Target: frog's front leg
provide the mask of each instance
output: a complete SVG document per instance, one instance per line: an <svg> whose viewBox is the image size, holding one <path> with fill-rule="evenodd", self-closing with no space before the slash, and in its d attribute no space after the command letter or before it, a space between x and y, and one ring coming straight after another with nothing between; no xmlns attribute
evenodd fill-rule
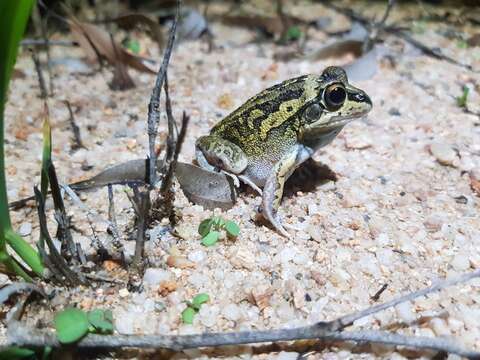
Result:
<svg viewBox="0 0 480 360"><path fill-rule="evenodd" d="M236 186L239 187L239 181L237 175L241 174L244 171L248 164L248 160L246 155L240 147L229 141L214 135L207 135L199 138L196 143L196 158L199 165L203 168L212 171L217 171L222 172L232 177Z"/></svg>
<svg viewBox="0 0 480 360"><path fill-rule="evenodd" d="M312 156L313 150L303 145L295 145L292 149L281 158L275 165L266 181L263 191L262 202L262 213L265 218L269 220L276 230L285 237L289 237L289 235L279 220L277 212L283 195L284 185L286 181L298 166Z"/></svg>

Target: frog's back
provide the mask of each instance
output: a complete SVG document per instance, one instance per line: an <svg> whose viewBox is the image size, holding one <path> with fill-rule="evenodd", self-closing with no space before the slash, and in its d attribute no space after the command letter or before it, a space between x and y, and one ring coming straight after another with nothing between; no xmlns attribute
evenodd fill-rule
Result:
<svg viewBox="0 0 480 360"><path fill-rule="evenodd" d="M299 121L298 112L304 104L317 96L321 80L319 75L305 75L296 78L290 79L266 89L257 95L251 98L244 104L238 108L220 122L212 129L211 134L219 136L238 145L247 153L253 154L271 148L272 142L286 144L295 140L296 133L300 125Z"/></svg>

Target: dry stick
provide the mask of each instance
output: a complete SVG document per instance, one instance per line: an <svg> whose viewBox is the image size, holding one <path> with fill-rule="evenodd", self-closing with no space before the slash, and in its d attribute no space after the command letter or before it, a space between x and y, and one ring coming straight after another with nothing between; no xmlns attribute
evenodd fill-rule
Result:
<svg viewBox="0 0 480 360"><path fill-rule="evenodd" d="M47 62L46 64L49 80L50 96L54 95L53 94L53 82L50 63L51 61L50 53L49 40L47 36L46 24L48 14L43 20L39 10L39 6L35 5L32 14L32 19L35 32L37 37L41 37L44 42L43 46L45 47L46 53L46 58Z"/></svg>
<svg viewBox="0 0 480 360"><path fill-rule="evenodd" d="M333 341L350 341L364 343L378 343L409 347L419 349L429 349L456 354L472 359L480 359L480 353L465 348L449 339L443 338L412 337L383 331L336 331L331 329L336 327L341 329L356 320L418 297L480 276L480 270L464 274L456 278L439 282L435 285L398 298L384 304L371 307L363 311L345 316L330 322L320 322L316 324L299 328L259 331L250 331L226 333L207 333L196 335L101 335L89 334L75 345L80 348L113 348L126 347L149 348L164 348L178 351L191 348L210 347L268 342L287 341L306 339L319 339ZM3 346L21 346L34 347L49 346L60 347L58 341L52 332L29 329L23 326L18 322L10 324L7 330L7 342Z"/></svg>
<svg viewBox="0 0 480 360"><path fill-rule="evenodd" d="M55 216L58 226L57 233L57 237L60 241L62 246L62 255L65 255L65 251L68 250L69 255L74 259L79 260L75 258L76 251L76 247L74 243L70 228L70 220L67 216L64 203L54 165L51 161L47 169L48 173L48 177L50 184L51 193L54 204Z"/></svg>
<svg viewBox="0 0 480 360"><path fill-rule="evenodd" d="M25 39L20 42L21 47L22 46L40 46L42 47L47 45L47 43L51 46L61 46L72 47L76 46L76 43L72 41L60 40L55 40L33 39Z"/></svg>
<svg viewBox="0 0 480 360"><path fill-rule="evenodd" d="M71 146L72 150L76 150L80 148L85 148L85 147L82 142L81 138L80 129L78 125L76 124L74 114L72 110L70 102L68 100L64 100L64 102L67 107L69 114L69 121L73 135L74 143L72 147Z"/></svg>
<svg viewBox="0 0 480 360"><path fill-rule="evenodd" d="M370 30L368 36L366 36L362 47L364 53L372 49L375 42L378 37L379 33L385 28L385 24L397 0L388 0L388 3L386 9L382 18L379 22L370 26Z"/></svg>
<svg viewBox="0 0 480 360"><path fill-rule="evenodd" d="M464 274L456 278L440 281L429 287L404 295L385 303L373 306L364 310L348 315L342 317L330 322L326 323L330 330L334 331L342 329L353 324L357 320L378 312L397 305L401 303L406 302L433 292L437 291L446 287L466 282L472 279L480 276L480 268L479 270Z"/></svg>
<svg viewBox="0 0 480 360"><path fill-rule="evenodd" d="M116 220L115 211L115 207L113 191L113 186L110 184L108 184L108 198L109 202L108 215L109 224L108 228L112 236L113 240L112 242L115 248L120 254L121 261L125 266L125 259L120 234L118 230L118 225Z"/></svg>
<svg viewBox="0 0 480 360"><path fill-rule="evenodd" d="M386 26L382 30L394 36L401 38L412 45L419 49L425 54L434 58L441 60L443 60L455 65L460 66L469 70L477 72L471 65L465 64L458 61L442 53L440 49L431 48L417 40L408 34L402 31L395 27ZM330 1L323 0L319 2L323 4L323 5L336 11L350 18L351 20L356 21L366 26L368 26L371 22L371 20L356 13L350 9L343 8L337 5Z"/></svg>
<svg viewBox="0 0 480 360"><path fill-rule="evenodd" d="M179 2L177 2L177 6L176 13L170 32L162 63L158 72L154 88L153 88L148 108L148 116L147 125L149 141L149 182L150 188L154 187L156 183L156 169L157 155L155 150L155 146L160 116L159 110L160 104L160 94L166 74L173 46L175 40L177 24L179 16Z"/></svg>
<svg viewBox="0 0 480 360"><path fill-rule="evenodd" d="M32 60L33 60L38 79L39 83L40 91L40 96L42 99L46 99L48 94L45 83L45 80L42 73L40 61L35 50L33 48L32 50Z"/></svg>
<svg viewBox="0 0 480 360"><path fill-rule="evenodd" d="M42 255L50 260L48 263L53 267L51 269L58 278L57 270L61 272L61 273L70 284L71 285L76 286L87 283L81 274L78 274L71 270L69 266L57 250L52 240L48 231L46 220L44 199L41 193L35 185L34 190L37 202L38 217L39 217L40 232L48 246L50 254L49 252L48 256L42 248Z"/></svg>
<svg viewBox="0 0 480 360"><path fill-rule="evenodd" d="M142 266L142 262L144 255L145 231L147 227L149 215L150 203L150 195L148 190L144 186L140 191L137 186L131 186L134 194L133 199L136 205L136 224L137 230L136 237L135 250L132 262L133 266L138 270L141 270Z"/></svg>

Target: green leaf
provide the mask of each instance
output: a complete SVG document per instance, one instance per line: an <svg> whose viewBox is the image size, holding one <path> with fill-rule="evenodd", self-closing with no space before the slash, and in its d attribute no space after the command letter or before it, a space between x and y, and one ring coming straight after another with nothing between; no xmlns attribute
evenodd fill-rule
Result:
<svg viewBox="0 0 480 360"><path fill-rule="evenodd" d="M112 334L114 329L113 324L113 315L111 310L94 309L94 310L88 312L87 316L89 321L91 325L95 328L96 332L104 334Z"/></svg>
<svg viewBox="0 0 480 360"><path fill-rule="evenodd" d="M286 40L289 41L293 41L297 40L301 37L302 33L301 29L297 26L290 26L292 27L288 28L286 35Z"/></svg>
<svg viewBox="0 0 480 360"><path fill-rule="evenodd" d="M48 114L45 114L43 125L43 146L42 157L41 180L41 193L45 202L47 195L49 182L48 173L48 169L52 161L51 158L52 149L51 128L49 120Z"/></svg>
<svg viewBox="0 0 480 360"><path fill-rule="evenodd" d="M240 231L240 227L234 222L230 220L227 220L225 224L225 229L227 233L228 236L232 237L236 237L239 235Z"/></svg>
<svg viewBox="0 0 480 360"><path fill-rule="evenodd" d="M200 223L200 224L198 228L198 233L203 237L205 237L210 231L213 224L214 220L213 218L209 218L204 220Z"/></svg>
<svg viewBox="0 0 480 360"><path fill-rule="evenodd" d="M467 86L463 86L463 91L462 95L457 97L456 99L457 101L457 105L460 107L466 107L469 93L469 89Z"/></svg>
<svg viewBox="0 0 480 360"><path fill-rule="evenodd" d="M87 315L84 311L74 308L69 308L55 315L54 320L54 324L57 334L57 336L60 342L66 344L72 343L77 341L87 334L89 327L89 323Z"/></svg>
<svg viewBox="0 0 480 360"><path fill-rule="evenodd" d="M205 246L210 247L208 246L212 246L218 241L220 233L217 231L212 231L209 233L204 237L202 239L201 243Z"/></svg>
<svg viewBox="0 0 480 360"><path fill-rule="evenodd" d="M12 360L23 359L35 355L34 351L29 349L17 347L13 346L14 347L9 347L1 351L0 352L0 360Z"/></svg>
<svg viewBox="0 0 480 360"><path fill-rule="evenodd" d="M210 296L208 294L204 293L200 293L193 298L191 303L193 308L198 311L203 303L205 303L209 301L210 300Z"/></svg>
<svg viewBox="0 0 480 360"><path fill-rule="evenodd" d="M216 229L214 230L219 230L224 227L225 221L222 217L216 216L217 217L213 217L213 227Z"/></svg>
<svg viewBox="0 0 480 360"><path fill-rule="evenodd" d="M182 322L185 324L193 324L193 320L196 313L196 310L191 307L187 307L182 313Z"/></svg>
<svg viewBox="0 0 480 360"><path fill-rule="evenodd" d="M132 52L135 54L139 54L140 52L140 45L139 41L135 39L132 39L128 41L127 48Z"/></svg>

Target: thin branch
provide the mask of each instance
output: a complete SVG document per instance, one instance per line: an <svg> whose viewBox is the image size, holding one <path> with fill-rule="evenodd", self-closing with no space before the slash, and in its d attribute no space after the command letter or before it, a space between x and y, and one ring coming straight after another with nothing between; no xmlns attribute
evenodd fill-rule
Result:
<svg viewBox="0 0 480 360"><path fill-rule="evenodd" d="M47 44L51 46L61 46L72 47L76 46L75 42L71 41L61 40L56 40L34 39L25 39L20 42L21 47L22 46L28 46L26 47L33 46L47 46Z"/></svg>
<svg viewBox="0 0 480 360"><path fill-rule="evenodd" d="M150 188L154 187L156 183L156 169L157 155L155 150L155 146L160 116L159 110L160 106L160 95L166 75L167 70L173 46L175 40L177 24L179 16L179 9L180 5L177 0L177 6L176 13L170 32L162 63L158 72L154 88L153 88L148 109L148 116L147 125L149 141L149 182Z"/></svg>
<svg viewBox="0 0 480 360"><path fill-rule="evenodd" d="M273 330L220 333L206 333L195 335L101 335L89 334L75 345L80 348L114 348L127 347L165 349L169 349L177 351L194 348L286 341L306 339L315 339L333 341L349 341L359 343L379 343L419 349L427 349L456 354L471 359L480 359L480 353L463 347L452 340L444 337L436 338L409 336L382 331L341 331L344 327L350 325L357 319L367 316L398 304L446 287L461 283L480 276L480 270L464 274L456 278L442 281L430 287L405 295L386 303L372 307L363 311L345 316L330 322L319 322L313 325L295 328ZM13 322L8 326L6 342L0 346L14 346L39 347L48 346L57 347L61 346L53 332L30 329L17 322ZM338 330L332 330L332 326L339 323Z"/></svg>
<svg viewBox="0 0 480 360"><path fill-rule="evenodd" d="M67 107L69 114L69 121L73 135L74 143L71 148L72 150L76 150L80 148L85 148L85 147L82 142L81 138L80 129L76 123L75 120L74 114L69 101L65 100L64 102Z"/></svg>
<svg viewBox="0 0 480 360"><path fill-rule="evenodd" d="M109 202L108 215L109 224L108 229L111 234L113 239L112 243L116 250L120 253L120 257L124 263L124 259L123 246L121 240L120 234L118 230L118 225L116 220L115 209L114 197L113 192L113 188L110 183L108 186L108 198Z"/></svg>
<svg viewBox="0 0 480 360"><path fill-rule="evenodd" d="M170 349L175 351L196 348L284 341L290 341L304 339L313 339L333 341L346 341L360 343L376 343L400 346L423 350L435 350L459 355L471 359L480 359L480 352L467 349L456 343L446 338L432 338L416 336L408 336L380 331L364 331L326 332L317 326L308 326L299 328L264 331L248 331L233 333L206 333L198 335L103 335L89 334L75 345L79 348L117 348L124 347ZM47 346L57 347L61 346L53 332L27 329L17 322L10 325L7 330L7 341L6 346L38 347Z"/></svg>
<svg viewBox="0 0 480 360"><path fill-rule="evenodd" d="M466 282L472 279L480 276L480 268L479 270L464 274L458 277L437 282L437 283L431 286L402 296L382 304L376 305L361 311L341 317L327 324L331 330L340 330L348 326L352 325L355 321L378 312L397 305L442 289L447 287Z"/></svg>
<svg viewBox="0 0 480 360"><path fill-rule="evenodd" d="M42 99L46 99L48 95L47 89L46 88L45 81L41 67L40 61L36 52L35 49L32 49L31 53L38 79L40 90L40 96Z"/></svg>
<svg viewBox="0 0 480 360"><path fill-rule="evenodd" d="M431 48L415 39L410 35L394 26L385 26L382 30L392 35L400 38L414 46L423 52L424 54L437 59L446 61L450 63L467 69L471 71L475 71L471 65L462 63L442 53L440 49ZM348 17L352 20L356 21L368 27L372 22L372 20L360 15L352 10L338 6L333 1L323 0L320 1L323 5L336 11Z"/></svg>

